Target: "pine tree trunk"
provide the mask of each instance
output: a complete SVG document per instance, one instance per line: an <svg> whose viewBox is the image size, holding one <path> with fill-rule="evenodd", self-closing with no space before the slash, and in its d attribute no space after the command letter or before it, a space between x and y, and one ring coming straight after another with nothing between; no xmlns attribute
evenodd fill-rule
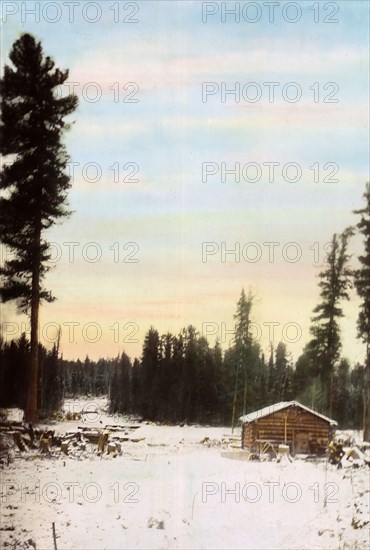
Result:
<svg viewBox="0 0 370 550"><path fill-rule="evenodd" d="M368 346L367 353L367 361L365 379L366 386L365 390L364 411L363 436L363 440L369 442L370 442L370 350Z"/></svg>
<svg viewBox="0 0 370 550"><path fill-rule="evenodd" d="M329 401L329 417L332 418L333 418L334 401L334 373L332 368L330 378Z"/></svg>
<svg viewBox="0 0 370 550"><path fill-rule="evenodd" d="M239 366L238 363L236 367L235 380L235 386L233 403L232 416L232 434L234 431L235 424L236 408L237 397L238 387L238 378L239 370Z"/></svg>
<svg viewBox="0 0 370 550"><path fill-rule="evenodd" d="M247 382L246 373L244 373L244 386L243 403L243 415L247 414L246 413L246 409L247 393Z"/></svg>
<svg viewBox="0 0 370 550"><path fill-rule="evenodd" d="M38 391L38 352L39 340L38 336L40 293L40 252L41 230L41 219L38 219L35 224L34 237L33 265L32 278L31 313L31 347L29 373L25 417L25 422L37 423L38 419L38 405L37 401Z"/></svg>

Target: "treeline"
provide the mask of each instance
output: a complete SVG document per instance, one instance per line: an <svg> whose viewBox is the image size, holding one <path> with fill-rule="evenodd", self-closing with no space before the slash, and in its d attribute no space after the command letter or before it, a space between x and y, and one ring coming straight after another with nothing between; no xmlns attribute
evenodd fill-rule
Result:
<svg viewBox="0 0 370 550"><path fill-rule="evenodd" d="M38 410L40 418L60 410L65 397L74 397L82 395L88 395L95 396L108 394L111 368L118 360L111 360L101 359L97 362L91 361L86 357L85 361L67 361L59 357L57 344L53 346L52 350L49 351L39 343L38 358ZM24 333L19 339L6 343L0 337L0 406L25 408L28 383L28 368L30 357L30 344Z"/></svg>
<svg viewBox="0 0 370 550"><path fill-rule="evenodd" d="M308 357L304 353L294 365L285 344L281 342L274 349L272 345L268 358L263 354L257 342L250 340L246 349L241 342L233 344L224 354L218 342L212 348L194 327L190 326L176 335L168 333L161 336L153 327L149 330L144 341L142 357L133 361L124 353L119 358L91 361L87 356L85 361L68 361L58 358L56 346L50 351L39 345L39 413L41 418L60 409L65 397L109 395L110 412L132 414L155 421L170 423L200 423L229 425L233 420L236 426L240 415L276 402L296 399L306 405L322 412L322 389L316 372L312 370ZM361 428L364 410L365 367L359 364L351 368L348 360L342 359L335 371L333 382L333 418L337 420L341 427ZM27 364L31 346L23 334L20 339L8 343L0 342L0 407L17 406L24 409L27 384ZM238 305L249 302L243 291Z"/></svg>
<svg viewBox="0 0 370 550"><path fill-rule="evenodd" d="M11 407L15 406L24 410L26 406L27 391L29 380L30 343L24 334L17 340L6 343L0 338L0 407ZM63 371L61 363L58 357L57 346L53 346L52 351L47 351L43 346L39 344L39 348L38 359L39 363L38 378L38 396L39 410L45 414L59 410L62 406L64 393L63 390Z"/></svg>
<svg viewBox="0 0 370 550"><path fill-rule="evenodd" d="M111 366L117 363L117 359L100 359L97 361L92 361L87 356L83 362L79 360L73 361L61 360L61 364L63 373L63 386L65 397L77 397L83 395L92 396L107 395L109 389Z"/></svg>
<svg viewBox="0 0 370 550"><path fill-rule="evenodd" d="M267 359L254 341L248 353L248 361L243 364L240 360L240 351L235 344L223 354L219 344L211 348L206 339L199 335L195 328L191 326L176 335L168 334L162 336L152 327L146 335L141 361L135 360L133 364L125 353L113 367L109 395L111 412L135 414L154 421L173 423L203 423L229 425L233 422L236 426L240 415L280 401L296 400L322 413L320 386L315 375L306 370L303 357L293 365L285 344L280 342ZM335 394L333 416L343 428L362 428L364 401L365 367L357 364L352 370L347 360L342 360L334 377Z"/></svg>
<svg viewBox="0 0 370 550"><path fill-rule="evenodd" d="M145 337L141 361L135 360L132 366L127 355L123 354L120 360L113 368L109 395L111 412L131 413L138 414L144 418L164 422L182 422L195 423L220 422L227 417L225 409L227 404L224 398L223 375L223 360L220 345L210 348L207 340L198 333L194 327L190 326L175 336L169 333L162 336L152 327Z"/></svg>

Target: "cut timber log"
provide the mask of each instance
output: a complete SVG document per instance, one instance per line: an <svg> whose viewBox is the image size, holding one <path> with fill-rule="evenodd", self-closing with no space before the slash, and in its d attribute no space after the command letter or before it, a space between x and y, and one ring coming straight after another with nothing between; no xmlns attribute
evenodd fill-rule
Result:
<svg viewBox="0 0 370 550"><path fill-rule="evenodd" d="M67 433L67 434L63 436L63 441L71 441L73 439L77 438L77 439L81 437L81 434L78 432L75 432L71 433Z"/></svg>
<svg viewBox="0 0 370 550"><path fill-rule="evenodd" d="M109 434L105 432L106 433L101 433L98 438L98 452L104 453L105 447L107 445L108 439Z"/></svg>
<svg viewBox="0 0 370 550"><path fill-rule="evenodd" d="M100 435L101 435L101 432L95 431L92 431L88 432L84 432L84 438L85 438L91 443L98 444Z"/></svg>
<svg viewBox="0 0 370 550"><path fill-rule="evenodd" d="M17 431L21 433L26 433L27 431L25 427L12 424L9 424L5 426L0 426L0 431L2 432Z"/></svg>
<svg viewBox="0 0 370 550"><path fill-rule="evenodd" d="M67 455L68 455L69 441L63 441L61 444L61 452Z"/></svg>
<svg viewBox="0 0 370 550"><path fill-rule="evenodd" d="M15 432L10 432L13 436L14 441L20 451L24 451L28 450L28 449L24 441L20 432L18 431L13 431Z"/></svg>
<svg viewBox="0 0 370 550"><path fill-rule="evenodd" d="M100 432L102 429L102 427L100 426L78 426L77 429L83 432Z"/></svg>
<svg viewBox="0 0 370 550"><path fill-rule="evenodd" d="M105 426L106 429L114 431L118 431L123 430L130 429L132 430L137 429L141 426L139 425L123 425L109 424Z"/></svg>
<svg viewBox="0 0 370 550"><path fill-rule="evenodd" d="M15 429L15 427L20 427L24 430L23 422L19 421L13 421L7 420L9 421L0 421L0 427Z"/></svg>

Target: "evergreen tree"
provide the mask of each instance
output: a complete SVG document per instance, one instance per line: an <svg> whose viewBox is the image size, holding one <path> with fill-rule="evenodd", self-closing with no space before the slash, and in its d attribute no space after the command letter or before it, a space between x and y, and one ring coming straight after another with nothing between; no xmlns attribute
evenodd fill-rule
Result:
<svg viewBox="0 0 370 550"><path fill-rule="evenodd" d="M82 386L83 384L82 393L85 395L91 396L93 393L93 378L92 373L93 375L92 363L89 358L88 355L86 355L82 371L83 375L83 379Z"/></svg>
<svg viewBox="0 0 370 550"><path fill-rule="evenodd" d="M63 400L63 379L62 370L58 354L58 346L54 344L51 351L47 351L43 346L39 346L39 359L40 381L40 400L39 409L45 414L57 412L61 408Z"/></svg>
<svg viewBox="0 0 370 550"><path fill-rule="evenodd" d="M266 363L264 354L262 353L259 358L259 365L257 374L255 394L255 405L258 409L263 407L269 402L268 385L268 366Z"/></svg>
<svg viewBox="0 0 370 550"><path fill-rule="evenodd" d="M24 408L25 404L26 388L26 381L27 367L29 362L30 346L25 334L23 333L19 339L6 343L2 339L0 343L0 404L4 407L10 407L15 406Z"/></svg>
<svg viewBox="0 0 370 550"><path fill-rule="evenodd" d="M359 338L366 344L366 375L365 406L363 432L363 437L364 441L370 441L370 182L368 182L364 196L367 205L362 209L354 212L360 216L360 220L357 225L364 238L365 251L364 254L359 256L361 267L354 272L356 290L362 301L357 325Z"/></svg>
<svg viewBox="0 0 370 550"><path fill-rule="evenodd" d="M274 400L278 402L288 400L292 395L292 390L291 386L292 382L292 367L291 367L286 346L283 342L279 342L276 349L275 358L275 362L273 370L273 390Z"/></svg>
<svg viewBox="0 0 370 550"><path fill-rule="evenodd" d="M158 389L159 378L160 352L160 339L158 331L151 327L145 337L141 362L142 376L141 399L141 413L145 419L155 419L157 412L157 405L156 397Z"/></svg>
<svg viewBox="0 0 370 550"><path fill-rule="evenodd" d="M293 375L293 394L298 401L307 406L313 409L318 409L318 403L322 402L320 386L318 383L318 370L317 365L308 352L308 346L306 346L304 351L297 361Z"/></svg>
<svg viewBox="0 0 370 550"><path fill-rule="evenodd" d="M118 368L119 362L119 357L111 365L111 369L109 391L109 411L114 414L120 412L120 397L119 366Z"/></svg>
<svg viewBox="0 0 370 550"><path fill-rule="evenodd" d="M183 406L182 411L182 418L186 423L194 421L196 415L194 408L196 407L198 395L196 393L199 389L198 382L197 361L198 357L197 342L197 338L198 334L194 326L189 326L183 331L184 345L184 365L182 381L182 397L181 401Z"/></svg>
<svg viewBox="0 0 370 550"><path fill-rule="evenodd" d="M2 82L1 153L6 156L11 155L13 160L2 169L0 187L4 192L0 199L0 240L9 248L13 255L5 264L0 273L2 277L1 297L3 301L18 300L21 310L30 314L31 326L31 346L27 398L25 408L25 420L33 422L37 421L38 347L39 306L42 300L52 301L53 297L41 284L48 270L49 246L43 235L56 221L67 215L65 204L70 178L65 173L68 157L61 139L62 132L69 127L63 119L75 110L78 98L72 95L58 99L54 91L68 79L68 71L63 72L56 68L50 57L44 57L41 45L30 34L24 34L14 43L9 56L14 67L5 65Z"/></svg>
<svg viewBox="0 0 370 550"><path fill-rule="evenodd" d="M351 411L350 398L350 365L347 359L342 359L339 363L335 375L335 381L334 404L333 402L334 410L334 417L342 428L351 427L348 423L349 423Z"/></svg>
<svg viewBox="0 0 370 550"><path fill-rule="evenodd" d="M130 413L140 413L142 408L140 399L141 395L141 368L139 360L136 357L133 362L131 378L130 394L131 398L130 403Z"/></svg>
<svg viewBox="0 0 370 550"><path fill-rule="evenodd" d="M213 419L218 416L219 408L219 397L218 393L219 385L219 367L216 363L218 350L217 348L211 349L206 338L200 337L198 341L198 346L200 354L199 365L199 409L198 418L201 423L209 423L213 422Z"/></svg>
<svg viewBox="0 0 370 550"><path fill-rule="evenodd" d="M215 385L216 401L215 405L217 410L215 411L216 413L217 423L222 424L227 422L230 417L229 405L232 400L228 398L227 391L227 383L225 373L223 352L218 338L217 337L214 347L212 351L213 361L215 372Z"/></svg>
<svg viewBox="0 0 370 550"><path fill-rule="evenodd" d="M225 352L224 361L224 378L226 382L226 396L232 395L232 410L231 414L232 432L238 416L259 407L265 405L267 397L267 390L266 386L269 376L267 367L262 356L259 344L253 339L251 327L252 323L251 314L254 297L250 292L247 297L243 288L237 304L237 310L234 317L235 321L235 336L232 346Z"/></svg>
<svg viewBox="0 0 370 550"><path fill-rule="evenodd" d="M251 372L251 357L252 339L250 327L251 325L251 312L254 298L250 291L247 298L243 287L237 306L237 310L234 316L235 322L235 337L234 337L237 360L235 367L235 386L232 423L232 430L235 424L236 405L240 376L243 380L243 414L246 414L247 398L247 390L248 376Z"/></svg>
<svg viewBox="0 0 370 550"><path fill-rule="evenodd" d="M350 414L351 428L356 428L363 427L364 421L364 415L365 411L363 395L364 396L365 379L366 380L365 368L358 363L350 373Z"/></svg>
<svg viewBox="0 0 370 550"><path fill-rule="evenodd" d="M267 368L267 400L269 404L273 404L275 402L274 379L274 349L273 342L270 342L270 354L268 363Z"/></svg>
<svg viewBox="0 0 370 550"><path fill-rule="evenodd" d="M309 354L312 362L317 365L320 382L322 389L323 398L320 404L320 409L332 415L333 409L333 391L334 369L340 358L341 346L339 320L344 315L340 303L342 299L349 300L348 290L350 286L351 271L348 266L349 256L347 252L349 238L352 234L352 230L348 229L338 236L334 234L327 260L327 266L319 274L320 280L319 284L321 301L314 309L313 323L310 330L313 338L307 346L305 351Z"/></svg>
<svg viewBox="0 0 370 550"><path fill-rule="evenodd" d="M186 392L184 386L185 360L184 356L185 354L185 346L183 330L179 335L173 337L173 342L171 367L172 375L172 383L171 388L173 389L169 393L171 416L172 420L180 421L184 420L183 412L184 410L184 401L186 397Z"/></svg>
<svg viewBox="0 0 370 550"><path fill-rule="evenodd" d="M131 363L129 358L126 353L122 353L120 360L118 364L118 379L119 397L120 395L119 404L119 412L129 413L130 409L130 393L131 371Z"/></svg>

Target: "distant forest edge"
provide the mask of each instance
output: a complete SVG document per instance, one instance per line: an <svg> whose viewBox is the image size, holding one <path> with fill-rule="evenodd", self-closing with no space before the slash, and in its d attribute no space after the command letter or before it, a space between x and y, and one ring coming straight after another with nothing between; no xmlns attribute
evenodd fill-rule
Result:
<svg viewBox="0 0 370 550"><path fill-rule="evenodd" d="M232 420L233 406L235 402L234 422L244 412L255 410L275 402L296 399L306 405L322 412L327 412L323 402L324 397L320 377L310 369L307 355L303 354L293 367L285 343L279 343L266 359L255 342L249 347L245 381L243 366L240 362L240 351L236 343L223 354L219 342L213 347L190 325L177 335L167 334L162 336L152 327L146 335L141 361L135 359L133 364L125 353L115 359L86 360L69 361L59 358L56 346L49 352L39 344L39 369L38 398L40 419L56 414L60 409L65 397L109 395L110 413L129 413L151 420L168 423L204 423L216 425L229 425ZM363 422L366 372L365 366L358 364L351 369L347 359L341 359L336 369L332 384L332 415L343 428L361 428ZM27 368L31 346L23 334L19 340L0 344L0 407L17 406L24 409L27 390Z"/></svg>

